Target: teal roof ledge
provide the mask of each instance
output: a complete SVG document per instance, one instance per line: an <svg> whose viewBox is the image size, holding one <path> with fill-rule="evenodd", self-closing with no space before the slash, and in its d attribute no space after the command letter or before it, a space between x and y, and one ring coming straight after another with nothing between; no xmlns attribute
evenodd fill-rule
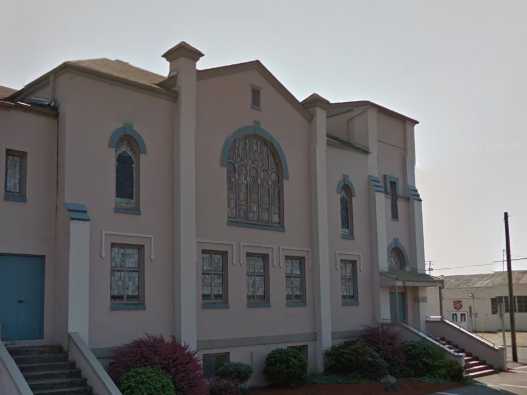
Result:
<svg viewBox="0 0 527 395"><path fill-rule="evenodd" d="M65 203L65 205L64 206L68 213L70 220L81 221L90 221L90 219L86 205L78 203Z"/></svg>

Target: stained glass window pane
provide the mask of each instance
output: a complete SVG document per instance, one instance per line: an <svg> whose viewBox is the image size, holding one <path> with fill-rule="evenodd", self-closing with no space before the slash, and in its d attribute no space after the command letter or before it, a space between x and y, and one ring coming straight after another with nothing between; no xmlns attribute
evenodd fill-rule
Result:
<svg viewBox="0 0 527 395"><path fill-rule="evenodd" d="M227 264L226 259L226 254L222 252L202 251L202 302L222 302L226 303L226 285L225 276Z"/></svg>
<svg viewBox="0 0 527 395"><path fill-rule="evenodd" d="M6 184L6 192L19 193L23 191L21 191L22 171L22 157L17 155L7 155L7 170L6 177L7 175Z"/></svg>
<svg viewBox="0 0 527 395"><path fill-rule="evenodd" d="M124 302L132 302L136 303L141 301L143 294L142 288L144 272L140 261L142 258L142 246L136 246L112 245L111 252L111 266L112 270L111 277L111 292L112 300Z"/></svg>
<svg viewBox="0 0 527 395"><path fill-rule="evenodd" d="M248 301L262 303L267 301L267 281L266 260L266 256L250 255L246 257L247 267L247 297Z"/></svg>
<svg viewBox="0 0 527 395"><path fill-rule="evenodd" d="M347 261L342 260L340 265L341 269L341 296L343 301L352 301L356 296L356 286L357 282L354 276L356 276L356 261Z"/></svg>
<svg viewBox="0 0 527 395"><path fill-rule="evenodd" d="M286 257L286 298L288 302L301 303L305 303L305 265L304 258L300 257Z"/></svg>

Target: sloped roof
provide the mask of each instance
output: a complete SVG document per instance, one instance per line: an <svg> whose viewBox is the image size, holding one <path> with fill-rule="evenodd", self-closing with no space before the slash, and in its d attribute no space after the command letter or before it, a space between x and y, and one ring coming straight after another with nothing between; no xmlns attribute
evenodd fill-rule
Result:
<svg viewBox="0 0 527 395"><path fill-rule="evenodd" d="M7 98L5 97L9 96L15 92L17 90L8 87L2 86L0 86L0 99Z"/></svg>
<svg viewBox="0 0 527 395"><path fill-rule="evenodd" d="M507 272L496 272L492 273L478 274L445 276L443 278L445 288L478 288L483 287L504 286L508 284ZM527 271L513 271L513 284L527 284Z"/></svg>
<svg viewBox="0 0 527 395"><path fill-rule="evenodd" d="M332 116L347 112L361 107L368 106L373 106L384 112L388 114L404 120L407 120L416 124L420 122L401 113L395 111L376 103L368 100L358 100L360 101L337 102L331 103L328 112L328 116Z"/></svg>

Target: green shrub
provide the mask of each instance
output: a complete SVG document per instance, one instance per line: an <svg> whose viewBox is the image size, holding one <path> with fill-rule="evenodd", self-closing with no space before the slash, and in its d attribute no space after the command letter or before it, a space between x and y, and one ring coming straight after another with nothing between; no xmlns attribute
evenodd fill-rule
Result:
<svg viewBox="0 0 527 395"><path fill-rule="evenodd" d="M291 348L287 349L276 349L269 353L265 362L264 375L266 379L271 385L284 386L295 386L305 383L307 375L307 362L303 354L298 350Z"/></svg>
<svg viewBox="0 0 527 395"><path fill-rule="evenodd" d="M434 366L433 371L426 376L430 377L447 380L455 382L462 382L464 379L464 369L460 365L460 364L452 360L446 359L443 361L439 362Z"/></svg>
<svg viewBox="0 0 527 395"><path fill-rule="evenodd" d="M362 341L355 341L345 343L331 347L325 354L325 370L327 373L341 375L351 375L360 377L371 380L376 380L388 374L388 365L379 355L375 350Z"/></svg>
<svg viewBox="0 0 527 395"><path fill-rule="evenodd" d="M158 368L137 368L131 370L123 375L119 386L123 395L176 395L175 388L169 376Z"/></svg>
<svg viewBox="0 0 527 395"><path fill-rule="evenodd" d="M238 362L229 362L222 365L216 372L216 376L223 379L233 381L242 384L246 383L250 378L253 372L253 370L250 365Z"/></svg>
<svg viewBox="0 0 527 395"><path fill-rule="evenodd" d="M389 326L380 325L380 326L366 328L361 334L360 339L363 341L379 354L379 356L387 362L390 375L397 377L401 377L405 376L405 357L402 346L402 342L399 333L391 327Z"/></svg>
<svg viewBox="0 0 527 395"><path fill-rule="evenodd" d="M240 386L238 382L228 380L219 378L217 378L210 382L209 389L209 395L240 395L241 391Z"/></svg>
<svg viewBox="0 0 527 395"><path fill-rule="evenodd" d="M414 377L435 376L435 372L447 359L445 353L437 347L424 341L419 341L415 342L408 342L403 345L403 351L405 355L406 365L409 375Z"/></svg>

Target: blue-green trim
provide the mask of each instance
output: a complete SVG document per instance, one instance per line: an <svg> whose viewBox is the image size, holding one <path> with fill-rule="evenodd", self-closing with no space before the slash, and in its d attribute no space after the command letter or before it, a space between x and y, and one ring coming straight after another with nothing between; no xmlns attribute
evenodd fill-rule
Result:
<svg viewBox="0 0 527 395"><path fill-rule="evenodd" d="M350 191L351 189L352 196L356 196L356 191L354 186L349 175L345 174L343 174L342 179L338 182L336 190L337 193L340 194L345 186L349 187Z"/></svg>
<svg viewBox="0 0 527 395"><path fill-rule="evenodd" d="M421 201L422 201L418 190L415 186L411 185L409 185L408 188L408 192L409 198L414 200Z"/></svg>
<svg viewBox="0 0 527 395"><path fill-rule="evenodd" d="M269 303L249 303L248 301L247 306L249 308L271 308L271 304Z"/></svg>
<svg viewBox="0 0 527 395"><path fill-rule="evenodd" d="M384 193L384 188L378 176L369 175L368 178L369 184L373 191L375 192Z"/></svg>
<svg viewBox="0 0 527 395"><path fill-rule="evenodd" d="M139 208L134 207L130 208L118 207L114 207L114 211L115 213L126 214L137 215L141 215L141 209Z"/></svg>
<svg viewBox="0 0 527 395"><path fill-rule="evenodd" d="M119 311L138 310L146 310L146 307L144 303L114 303L116 304L111 304L111 310L114 311Z"/></svg>
<svg viewBox="0 0 527 395"><path fill-rule="evenodd" d="M146 149L146 145L143 138L133 127L133 125L125 123L124 125L113 131L109 141L109 147L116 149L119 141L125 135L133 138L136 142L139 148L140 154L146 154L147 150Z"/></svg>
<svg viewBox="0 0 527 395"><path fill-rule="evenodd" d="M249 228L254 229L274 231L281 232L285 232L285 226L283 225L271 225L248 222L245 221L228 219L227 221L227 225L231 226L235 226Z"/></svg>
<svg viewBox="0 0 527 395"><path fill-rule="evenodd" d="M388 262L389 262L391 250L395 248L398 248L402 253L405 260L406 266L407 267L412 267L411 263L409 259L409 255L408 255L406 250L403 245L398 238L394 238L390 243L387 248L387 258Z"/></svg>
<svg viewBox="0 0 527 395"><path fill-rule="evenodd" d="M389 186L392 181L396 183L396 187L397 195L400 196L401 194L399 183L399 179L397 177L389 175L384 175L384 191L387 195L388 194L390 193Z"/></svg>
<svg viewBox="0 0 527 395"><path fill-rule="evenodd" d="M83 221L90 221L90 219L86 205L78 203L65 203L64 207L68 212L70 219L70 220Z"/></svg>
<svg viewBox="0 0 527 395"><path fill-rule="evenodd" d="M284 179L289 179L289 174L286 156L280 144L272 134L260 126L256 121L253 125L245 126L238 129L225 139L221 155L221 166L226 167L228 163L228 156L232 145L236 139L250 135L256 135L270 142L278 155L282 166L282 172Z"/></svg>
<svg viewBox="0 0 527 395"><path fill-rule="evenodd" d="M229 309L230 307L231 306L227 303L202 303L202 309Z"/></svg>

